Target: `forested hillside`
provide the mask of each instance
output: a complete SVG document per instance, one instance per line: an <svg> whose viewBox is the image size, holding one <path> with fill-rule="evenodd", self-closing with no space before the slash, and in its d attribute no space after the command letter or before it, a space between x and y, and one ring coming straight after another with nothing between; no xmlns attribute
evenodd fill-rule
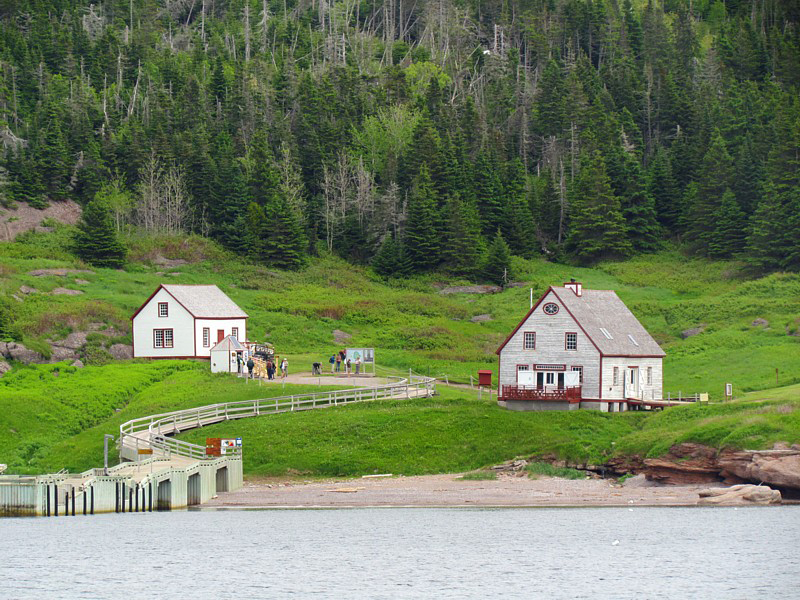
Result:
<svg viewBox="0 0 800 600"><path fill-rule="evenodd" d="M198 231L262 263L294 268L324 245L353 262L370 263L383 274L439 269L467 276L502 277L484 264L507 264L506 253L588 262L655 250L667 238L678 238L690 252L721 258L742 256L759 269L799 269L800 261L800 5L796 0L658 1L604 0L299 0L4 0L0 5L0 133L5 150L0 185L3 203L24 202L37 206L66 199L98 204L92 218L111 210L117 230Z"/></svg>

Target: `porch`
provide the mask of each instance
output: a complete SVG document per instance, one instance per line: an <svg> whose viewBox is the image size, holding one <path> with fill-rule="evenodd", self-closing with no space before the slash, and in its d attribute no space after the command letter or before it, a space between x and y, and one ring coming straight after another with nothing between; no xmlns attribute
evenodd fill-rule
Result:
<svg viewBox="0 0 800 600"><path fill-rule="evenodd" d="M545 387L521 385L502 385L499 400L504 401L547 402L564 402L572 404L580 404L582 397L582 386L570 386L561 388L555 387Z"/></svg>

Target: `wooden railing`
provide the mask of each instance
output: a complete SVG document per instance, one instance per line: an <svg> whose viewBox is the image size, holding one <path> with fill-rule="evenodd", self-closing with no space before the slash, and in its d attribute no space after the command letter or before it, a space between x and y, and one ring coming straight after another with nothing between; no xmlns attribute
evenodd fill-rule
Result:
<svg viewBox="0 0 800 600"><path fill-rule="evenodd" d="M149 416L128 421L120 425L119 450L128 449L133 455L141 448L150 448L162 455L170 457L176 455L196 459L205 459L206 447L169 437L180 432L224 421L277 413L298 411L387 398L406 398L432 395L435 391L435 378L413 376L409 378L396 378L397 382L370 388L356 388L251 400L221 403Z"/></svg>
<svg viewBox="0 0 800 600"><path fill-rule="evenodd" d="M560 389L556 388L541 388L534 386L503 385L501 392L501 399L505 401L510 400L539 401L552 401L579 402L582 397L582 388L579 386L572 386Z"/></svg>

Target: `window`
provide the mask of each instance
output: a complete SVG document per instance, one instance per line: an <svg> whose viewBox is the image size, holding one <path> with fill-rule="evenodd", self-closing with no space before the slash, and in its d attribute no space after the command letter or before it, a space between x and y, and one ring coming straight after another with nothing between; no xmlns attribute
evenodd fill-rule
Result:
<svg viewBox="0 0 800 600"><path fill-rule="evenodd" d="M168 303L166 302L159 302L158 305L158 316L161 317L168 317Z"/></svg>
<svg viewBox="0 0 800 600"><path fill-rule="evenodd" d="M543 306L543 312L546 314L550 315L554 315L558 313L559 311L559 307L557 304L553 303L548 303Z"/></svg>
<svg viewBox="0 0 800 600"><path fill-rule="evenodd" d="M634 369L630 369L630 383L632 386L635 382L635 371Z"/></svg>
<svg viewBox="0 0 800 600"><path fill-rule="evenodd" d="M651 367L647 367L647 383L648 385L652 385L652 372L653 368Z"/></svg>
<svg viewBox="0 0 800 600"><path fill-rule="evenodd" d="M565 350L577 350L577 333L565 333Z"/></svg>
<svg viewBox="0 0 800 600"><path fill-rule="evenodd" d="M238 334L238 327L234 327L233 326L231 335L236 339L238 340L239 339Z"/></svg>
<svg viewBox="0 0 800 600"><path fill-rule="evenodd" d="M173 348L173 329L153 329L154 337L154 348Z"/></svg>
<svg viewBox="0 0 800 600"><path fill-rule="evenodd" d="M600 330L607 339L612 340L613 340L613 337L607 329L601 327Z"/></svg>
<svg viewBox="0 0 800 600"><path fill-rule="evenodd" d="M553 372L547 372L545 373L546 379L546 384L549 385L553 385L555 382L555 373Z"/></svg>
<svg viewBox="0 0 800 600"><path fill-rule="evenodd" d="M203 328L203 347L210 347L210 328Z"/></svg>
<svg viewBox="0 0 800 600"><path fill-rule="evenodd" d="M517 382L519 383L520 379L519 375L521 374L519 373L526 373L530 372L530 365L520 364L518 365L517 366Z"/></svg>
<svg viewBox="0 0 800 600"><path fill-rule="evenodd" d="M579 383L582 384L583 382L583 367L581 366L574 366L570 369L574 372L578 372L579 374Z"/></svg>
<svg viewBox="0 0 800 600"><path fill-rule="evenodd" d="M535 332L524 332L524 344L523 346L525 350L534 350L536 345L536 336Z"/></svg>
<svg viewBox="0 0 800 600"><path fill-rule="evenodd" d="M613 385L618 385L619 383L619 367L613 367Z"/></svg>

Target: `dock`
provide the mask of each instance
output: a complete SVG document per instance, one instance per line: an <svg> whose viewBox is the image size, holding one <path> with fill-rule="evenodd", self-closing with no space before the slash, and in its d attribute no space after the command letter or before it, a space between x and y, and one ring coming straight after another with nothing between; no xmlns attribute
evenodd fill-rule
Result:
<svg viewBox="0 0 800 600"><path fill-rule="evenodd" d="M432 396L436 389L436 379L414 375L383 385L215 404L134 419L121 424L118 441L120 464L109 468L94 468L76 475L65 472L42 475L0 475L0 516L70 516L128 512L146 512L181 509L203 504L223 492L238 490L243 484L242 447L227 449L223 456L211 456L205 447L174 438L178 433L225 421L273 414L335 407L352 403L390 399L407 399Z"/></svg>

